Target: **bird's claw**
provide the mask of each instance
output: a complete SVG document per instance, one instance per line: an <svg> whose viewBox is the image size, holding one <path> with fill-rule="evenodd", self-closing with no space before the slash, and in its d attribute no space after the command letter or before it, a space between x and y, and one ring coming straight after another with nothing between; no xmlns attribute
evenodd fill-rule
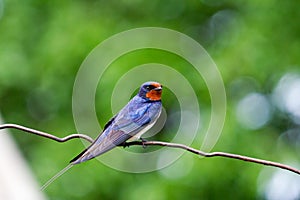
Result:
<svg viewBox="0 0 300 200"><path fill-rule="evenodd" d="M122 146L124 148L129 147L129 144L127 142L123 142L120 146Z"/></svg>
<svg viewBox="0 0 300 200"><path fill-rule="evenodd" d="M145 150L146 146L146 144L144 144L148 141L146 139L142 138L140 138L142 142L142 146Z"/></svg>

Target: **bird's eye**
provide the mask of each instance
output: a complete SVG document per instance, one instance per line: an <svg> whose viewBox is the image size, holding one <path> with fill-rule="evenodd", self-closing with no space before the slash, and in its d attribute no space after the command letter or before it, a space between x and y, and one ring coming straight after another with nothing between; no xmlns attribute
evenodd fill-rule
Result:
<svg viewBox="0 0 300 200"><path fill-rule="evenodd" d="M151 85L147 85L146 88L147 90L151 90L155 88L155 86Z"/></svg>

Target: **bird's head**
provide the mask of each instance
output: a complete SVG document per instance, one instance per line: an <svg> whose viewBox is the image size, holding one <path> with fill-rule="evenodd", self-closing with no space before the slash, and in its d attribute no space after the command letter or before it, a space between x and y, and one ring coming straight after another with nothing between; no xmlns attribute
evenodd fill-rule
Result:
<svg viewBox="0 0 300 200"><path fill-rule="evenodd" d="M150 81L145 83L140 87L140 89L138 95L143 98L147 99L151 101L157 101L161 100L162 89L162 85L161 84L157 82Z"/></svg>

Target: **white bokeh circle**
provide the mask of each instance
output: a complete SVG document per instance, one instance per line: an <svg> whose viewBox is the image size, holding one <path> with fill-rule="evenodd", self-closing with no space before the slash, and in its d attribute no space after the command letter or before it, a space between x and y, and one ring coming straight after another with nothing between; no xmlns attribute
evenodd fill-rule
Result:
<svg viewBox="0 0 300 200"><path fill-rule="evenodd" d="M191 38L186 35L176 31L168 29L155 27L146 27L134 29L119 33L109 38L98 45L88 56L82 64L77 74L73 90L73 115L77 131L81 133L99 134L101 130L95 109L95 95L99 81L104 72L110 64L123 55L136 50L152 48L166 51L178 55L190 63L199 73L203 78L206 84L211 97L211 118L209 126L202 144L201 150L210 151L218 140L222 130L226 113L226 99L225 90L221 76L215 64L211 58L201 45ZM181 154L170 153L175 156L170 156L158 166L155 161L157 156L157 151L139 154L115 148L115 149L99 157L100 160L113 168L123 171L132 172L136 173L154 171L170 164L176 160ZM175 136L185 135L179 140L173 142L178 142L191 144L189 138L193 139L197 133L199 122L199 116L190 116L189 107L183 107L181 115L181 127L193 127L191 130L178 130L183 132ZM159 81L163 84L169 83L166 85L174 91L178 90L178 80L162 76L160 77L155 76L155 81ZM197 99L193 102L195 95L191 99L188 95L184 101L190 102L184 104L199 110ZM150 77L143 77L135 76L135 80L136 84L133 90L142 82L154 79ZM168 73L173 73L177 71L161 64L152 64L152 66L162 70L168 70ZM127 103L122 102L115 104L113 97L112 99L112 108L115 113L118 107ZM159 150L165 153L173 150L164 148ZM126 86L127 95L133 94ZM196 119L191 122L184 121L187 119ZM116 90L123 84L116 84ZM134 158L128 156L134 154ZM181 79L185 82L188 83L185 79ZM185 87L191 87L189 84ZM173 93L179 97L176 92ZM187 134L189 131L193 134ZM116 156L111 154L117 153ZM127 102L129 98L125 98ZM144 66L140 66L138 69Z"/></svg>

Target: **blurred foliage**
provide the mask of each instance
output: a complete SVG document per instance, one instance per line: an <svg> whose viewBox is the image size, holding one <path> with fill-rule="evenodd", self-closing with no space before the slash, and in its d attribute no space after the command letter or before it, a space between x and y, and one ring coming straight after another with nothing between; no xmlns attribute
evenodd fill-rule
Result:
<svg viewBox="0 0 300 200"><path fill-rule="evenodd" d="M50 1L32 0L22 1L12 0L6 1L0 0L0 68L0 110L6 122L16 123L62 136L76 132L72 116L72 89L77 71L84 59L92 49L102 41L114 34L136 27L155 26L174 29L190 36L204 46L216 63L222 75L226 87L228 104L227 116L223 133L213 150L230 152L299 165L299 131L288 130L299 130L299 124L292 113L277 107L271 97L278 82L286 73L300 74L300 49L299 2L295 0L289 1L270 0L266 1L203 0L129 1L105 1L101 0L75 1ZM94 160L75 167L51 185L46 191L50 199L141 199L218 199L269 199L268 194L261 187L262 166L222 158L200 159L196 156L186 154L173 165L160 171L143 174L132 174L120 172L99 164ZM62 144L13 131L20 148L41 184L66 165L69 160L83 149L81 141L72 141ZM112 71L107 71L106 81L108 93L113 89L113 83L130 67L149 62L157 62L173 66L180 72L186 71L186 75L196 91L202 107L208 112L210 108L210 98L206 87L200 76L184 68L184 61L164 52L145 50L130 54L116 62ZM243 125L236 114L237 104L250 93L258 93L265 96L270 106L270 114L263 125L254 129ZM102 126L112 115L105 105L97 105L97 113L101 112L103 117L99 119ZM165 108L171 108L172 101L170 95L164 95ZM105 94L97 94L97 101L108 101ZM172 176L172 170L178 171L185 171L182 176ZM272 172L276 172L271 168L266 168Z"/></svg>

